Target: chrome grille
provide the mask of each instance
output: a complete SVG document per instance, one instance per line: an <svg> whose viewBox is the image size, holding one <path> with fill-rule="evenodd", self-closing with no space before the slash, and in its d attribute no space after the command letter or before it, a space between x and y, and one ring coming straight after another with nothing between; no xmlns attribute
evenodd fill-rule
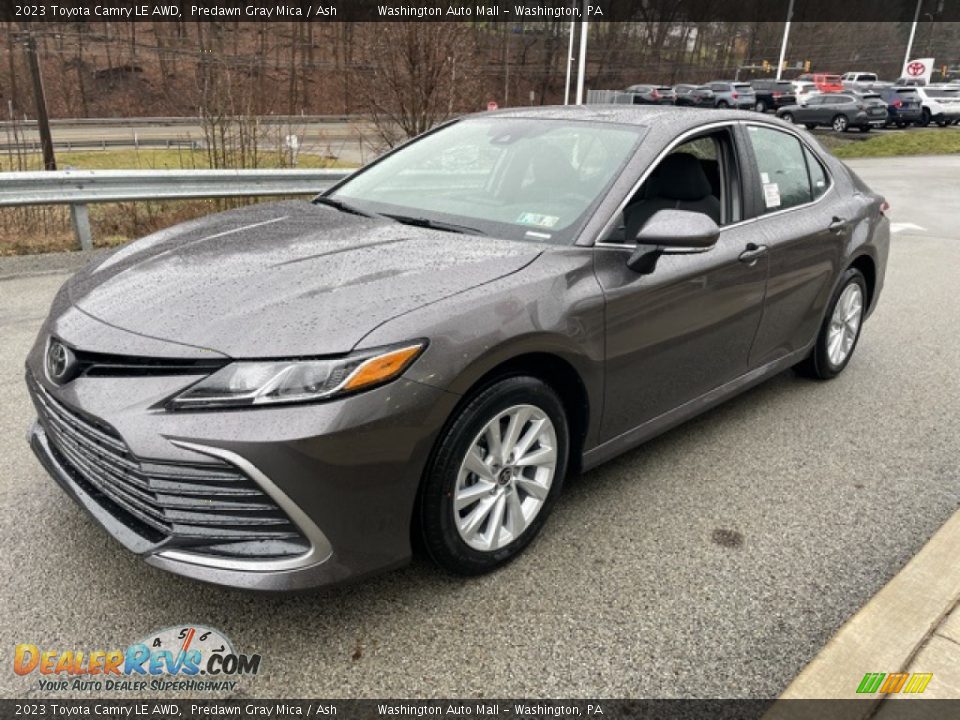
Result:
<svg viewBox="0 0 960 720"><path fill-rule="evenodd" d="M150 462L135 457L117 432L105 424L76 412L57 400L32 376L28 375L28 386L50 446L60 464L70 472L72 479L124 524L151 542L198 552L239 558L262 559L294 556L308 551L309 543L286 515L259 486L233 466L221 461L193 465Z"/></svg>

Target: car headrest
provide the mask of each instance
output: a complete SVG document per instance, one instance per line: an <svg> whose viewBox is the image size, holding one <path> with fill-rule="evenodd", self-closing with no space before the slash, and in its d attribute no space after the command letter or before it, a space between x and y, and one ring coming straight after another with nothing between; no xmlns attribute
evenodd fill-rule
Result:
<svg viewBox="0 0 960 720"><path fill-rule="evenodd" d="M680 201L696 201L712 195L712 188L700 162L695 156L687 153L672 153L666 157L656 171L657 185L657 195L662 198Z"/></svg>

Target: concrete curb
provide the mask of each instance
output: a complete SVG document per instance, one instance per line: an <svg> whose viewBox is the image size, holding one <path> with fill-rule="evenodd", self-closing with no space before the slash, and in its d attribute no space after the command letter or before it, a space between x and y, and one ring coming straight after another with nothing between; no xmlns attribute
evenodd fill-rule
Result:
<svg viewBox="0 0 960 720"><path fill-rule="evenodd" d="M906 566L836 633L823 649L800 673L782 694L780 700L811 699L848 699L863 698L861 711L854 713L847 706L845 717L868 718L883 699L883 695L857 696L856 688L866 672L889 672L907 671L913 659L960 599L960 567L956 564L960 554L960 510L951 517ZM790 717L790 710L777 702L765 716L765 720Z"/></svg>

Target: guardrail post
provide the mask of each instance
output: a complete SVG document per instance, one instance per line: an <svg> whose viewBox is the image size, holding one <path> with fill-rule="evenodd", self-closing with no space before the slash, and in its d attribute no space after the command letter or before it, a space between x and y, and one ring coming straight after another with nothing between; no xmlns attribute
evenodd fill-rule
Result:
<svg viewBox="0 0 960 720"><path fill-rule="evenodd" d="M76 238L79 243L81 250L91 250L93 246L92 241L92 236L89 219L88 209L85 204L71 204L70 209L71 217Z"/></svg>

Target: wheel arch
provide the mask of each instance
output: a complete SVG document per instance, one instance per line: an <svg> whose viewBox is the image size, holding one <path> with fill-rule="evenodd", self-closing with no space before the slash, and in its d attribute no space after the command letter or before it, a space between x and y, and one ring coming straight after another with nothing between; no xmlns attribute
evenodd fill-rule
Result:
<svg viewBox="0 0 960 720"><path fill-rule="evenodd" d="M567 473L576 474L581 471L583 451L590 423L590 398L586 384L579 371L570 362L559 355L546 351L527 351L503 360L485 372L470 385L451 411L434 441L420 481L410 523L411 540L415 548L420 543L421 523L420 515L421 497L425 477L431 470L438 450L447 432L465 405L483 389L505 378L527 375L537 378L549 385L557 393L566 412L570 433L570 448Z"/></svg>
<svg viewBox="0 0 960 720"><path fill-rule="evenodd" d="M872 309L876 289L877 275L876 261L867 253L862 253L853 258L847 268L857 268L864 276L867 287L867 299L866 306L868 310Z"/></svg>

